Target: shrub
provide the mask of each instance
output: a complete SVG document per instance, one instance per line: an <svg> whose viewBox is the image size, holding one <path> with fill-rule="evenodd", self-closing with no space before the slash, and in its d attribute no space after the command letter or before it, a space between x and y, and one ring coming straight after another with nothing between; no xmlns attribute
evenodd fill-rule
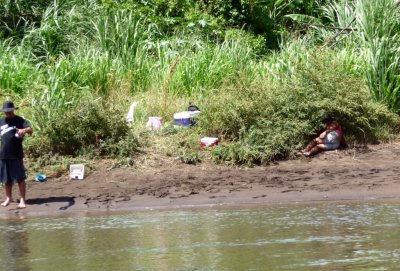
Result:
<svg viewBox="0 0 400 271"><path fill-rule="evenodd" d="M27 153L34 157L40 156L44 153L56 153L62 155L69 155L88 154L106 157L127 157L132 156L139 147L139 142L126 124L123 115L119 110L105 104L100 98L96 100L90 100L82 99L80 103L74 105L64 114L53 120L50 120L38 133L38 135L30 140L27 149Z"/></svg>
<svg viewBox="0 0 400 271"><path fill-rule="evenodd" d="M296 149L302 147L316 132L322 128L321 118L327 114L335 115L343 125L346 137L353 142L373 142L379 139L387 139L399 123L399 116L389 112L386 106L373 101L365 85L364 81L360 78L344 74L339 63L332 62L328 54L317 53L310 57L311 62L306 65L299 64L296 68L298 76L280 84L267 84L263 78L258 79L248 86L235 86L220 93L219 99L210 100L210 104L202 114L200 121L202 127L209 134L218 135L231 143L219 146L215 149L214 154L216 160L242 164L252 164L290 157Z"/></svg>

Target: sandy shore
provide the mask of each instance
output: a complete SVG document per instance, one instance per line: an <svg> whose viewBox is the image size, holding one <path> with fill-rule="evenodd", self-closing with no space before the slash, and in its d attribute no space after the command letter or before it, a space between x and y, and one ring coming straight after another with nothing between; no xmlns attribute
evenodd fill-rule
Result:
<svg viewBox="0 0 400 271"><path fill-rule="evenodd" d="M400 144L371 146L363 150L354 149L326 152L312 158L301 158L294 160L282 161L266 166L250 168L242 168L214 165L207 163L195 165L186 165L174 160L159 162L147 168L110 169L109 165L100 162L92 173L83 180L71 180L66 176L50 178L44 184L28 180L28 205L26 209L17 209L17 202L12 202L9 206L0 208L0 215L5 218L16 214L31 215L58 215L76 212L123 210L142 210L160 208L181 208L224 205L222 206L250 204L254 205L299 202L311 202L328 201L400 199ZM17 199L18 191L14 188L13 192Z"/></svg>

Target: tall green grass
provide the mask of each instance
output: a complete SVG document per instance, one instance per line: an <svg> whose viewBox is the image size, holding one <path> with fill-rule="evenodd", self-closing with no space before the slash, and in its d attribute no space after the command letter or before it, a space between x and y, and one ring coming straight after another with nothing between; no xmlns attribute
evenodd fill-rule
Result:
<svg viewBox="0 0 400 271"><path fill-rule="evenodd" d="M368 50L365 55L369 62L370 66L366 71L366 76L369 87L372 93L377 100L386 102L395 112L400 112L400 38L399 34L400 28L399 14L394 1L388 0L379 0L373 1L359 0L356 3L358 25L360 29L360 35L365 46Z"/></svg>
<svg viewBox="0 0 400 271"><path fill-rule="evenodd" d="M280 51L274 52L268 56L268 58L264 61L262 63L265 69L262 77L270 78L269 77L273 79L273 81L278 81L282 82L288 78L296 78L298 73L296 69L299 64L303 64L307 65L308 60L309 56L309 48L310 50L309 42L313 42L307 37L303 38L299 38L287 40L282 41L280 47Z"/></svg>
<svg viewBox="0 0 400 271"><path fill-rule="evenodd" d="M107 54L111 61L113 61L113 67L120 76L129 78L131 85L132 91L136 91L143 90L149 87L151 75L151 67L152 55L147 49L147 43L152 40L157 31L156 26L151 24L147 24L143 18L136 15L131 11L118 11L118 12L96 16L92 21L93 28L92 32L93 38L99 48L101 48L102 52Z"/></svg>
<svg viewBox="0 0 400 271"><path fill-rule="evenodd" d="M10 92L18 94L24 94L32 81L34 81L37 76L37 71L35 65L29 61L28 57L29 55L26 51L14 47L11 40L7 40L0 43L0 89Z"/></svg>
<svg viewBox="0 0 400 271"><path fill-rule="evenodd" d="M228 40L215 46L207 44L204 47L193 52L188 52L178 58L179 61L171 83L171 90L173 95L184 95L188 96L205 95L211 90L219 88L225 81L235 81L237 77L237 73L244 70L247 65L251 65L254 58L252 54L251 48L243 46L240 42L233 40Z"/></svg>
<svg viewBox="0 0 400 271"><path fill-rule="evenodd" d="M342 28L352 27L356 30L345 38L351 43L350 47L358 47L360 51L354 52L366 61L362 69L366 79L369 89L376 100L386 103L393 111L400 112L400 96L399 92L400 84L400 61L399 57L400 39L399 33L400 29L400 23L398 15L398 11L395 1L389 0L378 0L374 1L362 0L350 1L342 0L329 5L325 9L325 15L331 21L333 25ZM337 39L344 39L340 35Z"/></svg>

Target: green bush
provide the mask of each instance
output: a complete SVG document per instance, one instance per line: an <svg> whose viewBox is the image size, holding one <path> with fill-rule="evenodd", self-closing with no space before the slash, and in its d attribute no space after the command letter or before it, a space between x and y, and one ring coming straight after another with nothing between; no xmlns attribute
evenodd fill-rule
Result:
<svg viewBox="0 0 400 271"><path fill-rule="evenodd" d="M125 122L124 115L117 108L111 107L107 104L103 103L101 99L93 100L82 99L80 103L72 106L62 115L55 119L49 121L29 142L27 149L28 154L35 157L48 153L56 153L62 155L70 155L89 154L93 156L112 157L131 157L139 147L139 142Z"/></svg>
<svg viewBox="0 0 400 271"><path fill-rule="evenodd" d="M360 78L344 74L340 63L333 62L328 54L317 54L310 57L310 63L303 65L299 64L296 68L298 76L279 84L268 84L261 78L246 86L235 86L220 93L217 99L210 99L210 103L201 115L200 122L203 129L210 135L218 135L228 143L215 148L214 155L216 160L242 164L264 163L273 160L290 157L296 149L300 148L322 128L321 118L328 114L335 116L342 123L346 138L353 142L373 142L379 139L383 140L388 138L399 124L399 117L389 111L386 106L374 101L368 91L364 81Z"/></svg>

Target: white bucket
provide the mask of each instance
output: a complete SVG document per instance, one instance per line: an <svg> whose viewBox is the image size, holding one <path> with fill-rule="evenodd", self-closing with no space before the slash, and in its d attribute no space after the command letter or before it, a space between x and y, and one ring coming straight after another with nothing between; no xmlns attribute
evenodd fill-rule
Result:
<svg viewBox="0 0 400 271"><path fill-rule="evenodd" d="M82 164L74 164L70 165L70 178L76 180L82 180L84 177L84 165Z"/></svg>

